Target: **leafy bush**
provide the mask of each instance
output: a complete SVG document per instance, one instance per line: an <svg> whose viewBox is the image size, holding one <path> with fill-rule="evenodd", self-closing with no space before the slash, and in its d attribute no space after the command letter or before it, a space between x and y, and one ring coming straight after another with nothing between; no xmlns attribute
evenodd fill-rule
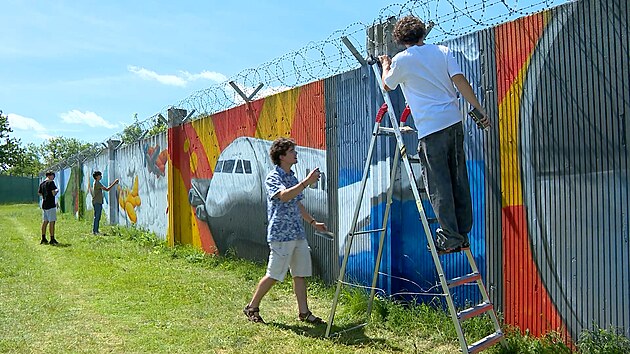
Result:
<svg viewBox="0 0 630 354"><path fill-rule="evenodd" d="M590 354L625 354L630 353L630 340L626 337L624 335L622 330L617 328L603 329L596 326L591 330L586 330L581 333L578 340L578 347L581 353Z"/></svg>

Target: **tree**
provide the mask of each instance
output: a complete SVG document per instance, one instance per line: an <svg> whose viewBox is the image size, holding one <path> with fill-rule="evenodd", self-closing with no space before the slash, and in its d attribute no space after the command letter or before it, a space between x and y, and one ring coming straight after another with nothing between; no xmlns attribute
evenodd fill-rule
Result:
<svg viewBox="0 0 630 354"><path fill-rule="evenodd" d="M93 144L83 142L75 138L58 137L54 137L42 143L40 150L45 166L51 166L66 160L82 151L95 148Z"/></svg>
<svg viewBox="0 0 630 354"><path fill-rule="evenodd" d="M0 173L16 165L18 161L18 157L22 152L21 143L20 139L12 138L8 134L14 132L9 125L8 116L3 115L1 110L0 113Z"/></svg>
<svg viewBox="0 0 630 354"><path fill-rule="evenodd" d="M36 145L32 143L30 143L26 145L26 147L21 149L22 153L18 156L17 161L15 165L8 169L7 173L14 175L37 175L45 168L44 164L41 160L41 147Z"/></svg>
<svg viewBox="0 0 630 354"><path fill-rule="evenodd" d="M123 143L128 144L132 143L142 138L145 132L140 125L138 121L137 112L134 116L134 123L124 128L121 138Z"/></svg>
<svg viewBox="0 0 630 354"><path fill-rule="evenodd" d="M150 128L148 132L148 136L151 136L167 131L168 128L166 119L160 114L158 114L155 118L153 123L154 123L152 127Z"/></svg>

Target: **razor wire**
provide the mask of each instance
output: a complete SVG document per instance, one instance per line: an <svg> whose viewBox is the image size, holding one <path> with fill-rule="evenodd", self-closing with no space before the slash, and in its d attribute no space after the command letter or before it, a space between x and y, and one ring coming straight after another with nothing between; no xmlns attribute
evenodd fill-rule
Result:
<svg viewBox="0 0 630 354"><path fill-rule="evenodd" d="M410 0L402 4L394 3L380 10L377 17L370 23L355 22L340 30L335 31L324 40L317 42L311 42L299 49L262 64L256 68L243 70L224 82L196 92L173 105L190 111L194 109L201 116L207 116L246 103L234 90L228 82L236 83L246 95L250 95L261 82L265 87L255 95L257 99L352 70L361 65L342 41L345 36L360 53L366 53L366 48L373 43L366 35L368 28L383 23L392 17L397 18L408 15L413 15L421 19L426 23L433 22L434 25L426 40L430 42L437 43L462 36L565 3L568 0L535 0L531 1L515 0L477 0L473 1L437 0Z"/></svg>
<svg viewBox="0 0 630 354"><path fill-rule="evenodd" d="M236 92L230 83L236 84L245 95L250 96L261 83L263 87L251 99L259 99L358 68L360 64L341 39L345 38L350 41L359 53L366 54L368 46L376 44L367 36L367 31L371 27L385 23L388 19L413 15L428 23L434 24L425 41L432 43L438 43L463 36L563 4L575 0L409 0L403 3L393 3L381 9L371 23L355 22L342 29L334 31L324 40L308 43L300 49L290 52L262 64L255 68L245 69L225 81L193 93L178 102L163 107L160 111L145 119L130 125L143 131L142 138L146 137L156 125L166 125L167 110L171 108L180 108L195 113L191 120L202 118L244 104L245 100ZM105 140L121 140L124 134L120 131Z"/></svg>

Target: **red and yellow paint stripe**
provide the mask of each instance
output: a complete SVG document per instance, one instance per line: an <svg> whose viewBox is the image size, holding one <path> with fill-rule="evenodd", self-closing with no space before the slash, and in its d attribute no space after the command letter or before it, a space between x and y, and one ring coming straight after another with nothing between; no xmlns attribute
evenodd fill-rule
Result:
<svg viewBox="0 0 630 354"><path fill-rule="evenodd" d="M517 326L522 329L529 329L530 333L537 336L552 330L565 330L561 318L542 281L534 259L530 244L526 212L523 200L523 193L519 155L519 118L524 79L531 57L548 21L549 12L544 12L501 25L495 29L498 93L498 98L502 204L502 228L505 319L506 323Z"/></svg>

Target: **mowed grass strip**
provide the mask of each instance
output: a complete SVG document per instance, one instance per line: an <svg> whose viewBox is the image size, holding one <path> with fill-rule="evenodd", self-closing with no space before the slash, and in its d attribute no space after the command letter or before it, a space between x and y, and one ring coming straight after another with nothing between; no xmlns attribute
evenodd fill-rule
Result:
<svg viewBox="0 0 630 354"><path fill-rule="evenodd" d="M241 311L250 298L258 280L265 272L264 265L230 258L207 256L189 247L169 248L162 242L139 230L103 227L104 236L91 236L89 220L79 221L67 214L59 215L56 235L60 246L39 245L41 218L37 205L1 205L0 212L0 352L33 353L89 352L140 353L204 352L231 353L387 353L452 353L458 351L456 336L447 315L435 310L428 313L403 311L382 302L375 307L375 321L369 326L328 339L324 337L325 326L314 327L298 321L295 301L290 282L286 281L273 288L261 305L261 312L268 325L249 323ZM315 281L309 285L309 301L313 312L326 319L329 313L334 289ZM365 298L346 295L340 305L335 324L348 327L361 319L355 315L363 311ZM426 321L427 315L432 317L431 323Z"/></svg>

